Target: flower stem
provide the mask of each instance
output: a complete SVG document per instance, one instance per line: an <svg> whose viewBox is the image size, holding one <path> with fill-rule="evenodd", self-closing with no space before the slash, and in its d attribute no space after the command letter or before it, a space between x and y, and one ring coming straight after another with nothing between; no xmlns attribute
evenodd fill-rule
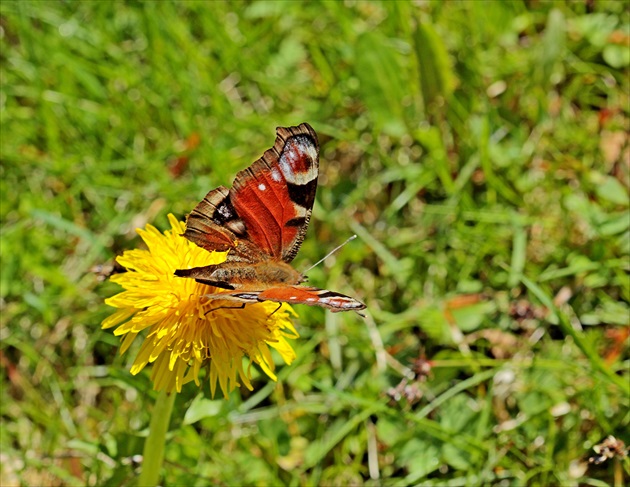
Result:
<svg viewBox="0 0 630 487"><path fill-rule="evenodd" d="M145 441L143 453L143 459L142 468L137 485L144 487L150 487L158 485L164 456L165 442L166 434L168 430L169 422L176 394L174 393L168 394L162 391L158 395L151 417L149 434Z"/></svg>

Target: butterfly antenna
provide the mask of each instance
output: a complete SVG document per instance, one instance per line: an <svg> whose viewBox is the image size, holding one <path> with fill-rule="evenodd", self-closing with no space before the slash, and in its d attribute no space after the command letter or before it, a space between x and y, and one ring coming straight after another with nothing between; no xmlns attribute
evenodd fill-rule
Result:
<svg viewBox="0 0 630 487"><path fill-rule="evenodd" d="M350 237L344 242L335 248L331 251L325 256L307 269L302 273L304 275L313 268L320 264L321 263L326 259L345 245L349 242L353 240L358 236L355 234Z"/></svg>

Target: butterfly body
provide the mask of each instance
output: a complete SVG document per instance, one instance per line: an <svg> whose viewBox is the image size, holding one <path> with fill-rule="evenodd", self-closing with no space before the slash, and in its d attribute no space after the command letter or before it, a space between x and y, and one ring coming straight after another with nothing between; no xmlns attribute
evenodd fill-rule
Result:
<svg viewBox="0 0 630 487"><path fill-rule="evenodd" d="M183 270L178 270L176 275L183 277L191 277L202 283L225 289L236 290L262 290L279 285L298 285L306 279L288 264L284 262L275 260L267 260L262 262L252 263L230 263Z"/></svg>
<svg viewBox="0 0 630 487"><path fill-rule="evenodd" d="M178 269L174 275L190 278L229 291L213 294L212 298L248 303L265 301L284 302L322 306L334 312L365 309L365 305L355 299L338 293L299 285L307 279L289 265L297 253L306 234L317 187L319 146L315 132L307 123L294 127L278 127L275 145L248 168L238 173L231 190L221 186L209 192L188 217L185 238L208 251L229 251L227 259L223 264L187 269Z"/></svg>

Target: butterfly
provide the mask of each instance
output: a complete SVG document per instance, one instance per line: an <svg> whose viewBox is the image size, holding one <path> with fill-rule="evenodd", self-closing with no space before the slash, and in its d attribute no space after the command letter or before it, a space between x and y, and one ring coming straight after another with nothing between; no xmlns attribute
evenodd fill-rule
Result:
<svg viewBox="0 0 630 487"><path fill-rule="evenodd" d="M317 135L308 123L292 127L277 127L275 144L249 167L238 173L231 189L221 186L209 192L188 216L184 237L198 246L209 251L228 252L227 260L221 264L176 270L174 275L194 279L198 282L220 288L226 291L207 295L208 298L235 301L245 304L269 301L280 303L301 304L324 307L334 312L363 310L366 305L353 298L336 292L299 285L306 281L306 277L289 265L296 255L305 237L310 219L317 186L319 159L319 147Z"/></svg>

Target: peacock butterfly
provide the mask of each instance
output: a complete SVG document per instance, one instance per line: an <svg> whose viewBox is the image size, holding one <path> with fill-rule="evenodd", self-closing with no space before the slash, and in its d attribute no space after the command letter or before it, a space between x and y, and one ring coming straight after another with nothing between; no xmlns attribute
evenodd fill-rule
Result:
<svg viewBox="0 0 630 487"><path fill-rule="evenodd" d="M316 133L308 123L302 123L298 127L277 127L275 144L248 168L238 173L231 189L221 186L209 192L188 216L184 238L209 251L229 251L227 259L223 264L176 270L175 276L193 278L199 282L229 291L208 295L209 298L234 301L246 304L266 301L321 306L334 312L363 310L366 306L354 298L338 293L313 287L301 286L306 277L288 265L295 257L306 234L317 189L319 145Z"/></svg>

